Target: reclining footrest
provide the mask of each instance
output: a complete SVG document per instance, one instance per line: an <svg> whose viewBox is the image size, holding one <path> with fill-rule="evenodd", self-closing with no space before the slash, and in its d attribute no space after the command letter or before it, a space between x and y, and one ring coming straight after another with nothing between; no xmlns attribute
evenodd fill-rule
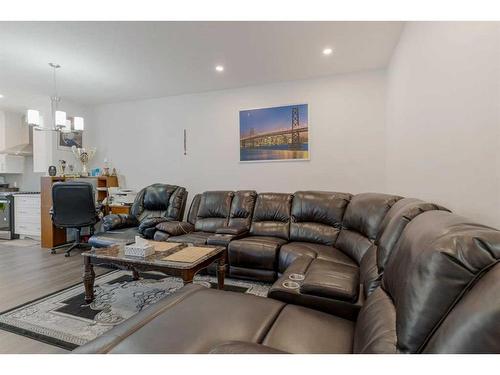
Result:
<svg viewBox="0 0 500 375"><path fill-rule="evenodd" d="M315 259L311 264L308 270L300 288L301 293L322 297L354 302L358 299L360 282L359 279L359 270L348 265L326 261L325 260Z"/></svg>

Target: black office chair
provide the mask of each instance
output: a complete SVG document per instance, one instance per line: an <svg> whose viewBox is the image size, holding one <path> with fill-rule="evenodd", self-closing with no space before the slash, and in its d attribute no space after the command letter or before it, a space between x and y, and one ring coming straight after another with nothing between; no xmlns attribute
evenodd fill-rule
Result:
<svg viewBox="0 0 500 375"><path fill-rule="evenodd" d="M53 206L51 210L52 223L57 227L67 229L67 228L76 229L76 241L54 247L50 250L52 254L56 254L56 250L62 248L69 246L65 253L65 257L69 257L72 250L78 247L86 247L89 245L81 242L81 230L86 227L90 227L90 235L94 234L94 226L97 222L99 212L96 208L93 187L90 183L82 182L60 182L54 184L52 188L52 196Z"/></svg>

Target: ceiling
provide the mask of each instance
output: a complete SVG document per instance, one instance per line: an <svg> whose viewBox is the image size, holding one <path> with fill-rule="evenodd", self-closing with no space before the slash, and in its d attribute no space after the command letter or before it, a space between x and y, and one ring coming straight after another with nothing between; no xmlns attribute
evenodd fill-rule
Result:
<svg viewBox="0 0 500 375"><path fill-rule="evenodd" d="M81 104L92 105L223 89L276 82L305 79L328 75L386 67L403 27L402 22L0 22L0 94L4 95L0 105L22 101L26 95L49 95L53 92L52 75L48 62L56 62L62 66L58 73L59 94L65 99ZM322 51L326 46L335 49L330 56L323 55ZM217 64L223 65L226 69L221 73L214 71Z"/></svg>

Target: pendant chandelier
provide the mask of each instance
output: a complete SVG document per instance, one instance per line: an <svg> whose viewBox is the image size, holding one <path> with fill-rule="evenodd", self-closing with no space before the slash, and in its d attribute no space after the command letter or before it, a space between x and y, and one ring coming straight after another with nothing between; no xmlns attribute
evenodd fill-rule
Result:
<svg viewBox="0 0 500 375"><path fill-rule="evenodd" d="M31 109L27 110L26 120L29 125L33 125L36 130L52 131L69 132L73 130L78 131L84 131L84 121L83 117L74 117L72 121L67 119L66 112L59 110L59 105L61 102L61 98L58 93L57 78L57 70L61 68L61 65L52 62L48 64L53 69L53 85L54 89L53 94L50 98L51 102L51 120L49 124L42 124L39 111Z"/></svg>

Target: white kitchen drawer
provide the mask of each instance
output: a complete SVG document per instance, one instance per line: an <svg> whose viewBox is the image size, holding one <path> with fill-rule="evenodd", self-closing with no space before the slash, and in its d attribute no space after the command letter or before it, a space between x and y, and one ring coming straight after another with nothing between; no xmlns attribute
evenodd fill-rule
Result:
<svg viewBox="0 0 500 375"><path fill-rule="evenodd" d="M34 225L39 226L41 222L40 218L31 216L27 216L29 217L23 217L15 219L15 225Z"/></svg>
<svg viewBox="0 0 500 375"><path fill-rule="evenodd" d="M40 211L41 213L40 195L35 194L33 195L14 195L14 211L15 233L20 235L31 236L41 236L41 218Z"/></svg>
<svg viewBox="0 0 500 375"><path fill-rule="evenodd" d="M14 199L15 199L15 206L20 207L40 207L41 203L39 195L16 195Z"/></svg>
<svg viewBox="0 0 500 375"><path fill-rule="evenodd" d="M15 226L15 233L19 235L41 236L41 228L40 224L16 223Z"/></svg>
<svg viewBox="0 0 500 375"><path fill-rule="evenodd" d="M20 216L21 217L29 216L38 217L40 218L40 208L24 207L20 207L16 206L14 211L16 217Z"/></svg>

